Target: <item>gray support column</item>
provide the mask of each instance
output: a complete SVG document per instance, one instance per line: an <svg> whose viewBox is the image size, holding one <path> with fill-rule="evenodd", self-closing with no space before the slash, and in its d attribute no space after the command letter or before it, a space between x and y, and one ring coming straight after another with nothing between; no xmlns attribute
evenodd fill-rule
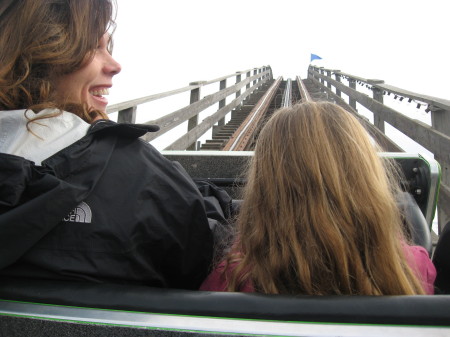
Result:
<svg viewBox="0 0 450 337"><path fill-rule="evenodd" d="M385 133L385 127L383 118L378 113L374 113L374 124L381 132ZM373 99L381 103L382 104L384 104L383 93L385 91L375 86L373 86ZM368 82L371 85L382 84L385 82L382 80L369 79Z"/></svg>
<svg viewBox="0 0 450 337"><path fill-rule="evenodd" d="M226 98L225 98L219 101L219 110L225 106L226 104ZM222 90L226 88L226 79L220 81L220 90ZM225 125L225 116L218 121L218 126L222 126Z"/></svg>
<svg viewBox="0 0 450 337"><path fill-rule="evenodd" d="M237 85L240 81L241 83L241 74L239 73L237 73L236 78L236 83ZM238 98L241 94L241 90L239 90L236 92L236 96L234 97Z"/></svg>
<svg viewBox="0 0 450 337"><path fill-rule="evenodd" d="M200 91L201 87L191 90L190 99L190 104L191 104L200 100ZM198 125L198 114L189 119L188 122L188 132L194 128ZM187 148L187 150L196 150L196 141ZM189 83L189 85L197 85L201 83L202 82L191 82L193 83Z"/></svg>
<svg viewBox="0 0 450 337"><path fill-rule="evenodd" d="M331 78L331 70L328 70L326 71L327 77ZM331 84L328 80L327 82L327 86L330 90L331 88Z"/></svg>
<svg viewBox="0 0 450 337"><path fill-rule="evenodd" d="M321 75L325 75L325 71L324 71L323 67L320 67L319 72ZM323 78L321 78L320 81L321 84L324 85L324 81L325 82Z"/></svg>
<svg viewBox="0 0 450 337"><path fill-rule="evenodd" d="M334 70L335 78L337 82L341 82L341 79L340 70ZM341 90L340 90L336 88L336 95L340 97L341 97Z"/></svg>
<svg viewBox="0 0 450 337"><path fill-rule="evenodd" d="M349 78L349 87L352 89L356 90L356 80L351 78ZM356 110L356 100L350 97L349 98L349 104L352 108Z"/></svg>
<svg viewBox="0 0 450 337"><path fill-rule="evenodd" d="M134 124L136 119L136 112L137 108L138 107L134 106L133 107L122 110L119 111L118 116L118 123L130 123Z"/></svg>
<svg viewBox="0 0 450 337"><path fill-rule="evenodd" d="M450 110L446 110L442 109L432 106L430 106L432 126L434 129L448 136L450 136Z"/></svg>
<svg viewBox="0 0 450 337"><path fill-rule="evenodd" d="M312 78L313 80L314 76L314 68L310 65L308 68L308 73L307 78Z"/></svg>
<svg viewBox="0 0 450 337"><path fill-rule="evenodd" d="M253 72L253 75L256 75L257 73L257 69L255 68ZM257 81L255 79L253 82L253 85L255 85Z"/></svg>
<svg viewBox="0 0 450 337"><path fill-rule="evenodd" d="M248 71L246 74L246 78L251 77L251 71ZM246 86L246 90L247 90L249 89L251 85L249 81Z"/></svg>

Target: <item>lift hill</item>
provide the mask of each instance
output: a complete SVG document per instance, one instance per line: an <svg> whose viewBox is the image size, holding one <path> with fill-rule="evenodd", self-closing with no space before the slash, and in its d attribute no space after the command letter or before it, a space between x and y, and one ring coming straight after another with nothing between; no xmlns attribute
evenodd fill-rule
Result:
<svg viewBox="0 0 450 337"><path fill-rule="evenodd" d="M186 87L113 105L108 108L109 113L118 112L118 122L134 123L140 106L149 102L190 92L190 100L186 106L155 120L151 120L145 123L159 125L161 131L144 136L145 140L151 141L169 132L183 123L187 123L186 133L174 136L175 140L163 150L168 151L182 151L186 150L199 151L247 151L252 149L260 127L270 114L277 108L290 105L302 100L326 100L335 102L358 117L385 151L400 153L405 151L385 135L385 123L389 124L431 152L441 168L442 175L437 208L438 220L437 236L450 219L450 100L419 94L387 84L382 80L365 78L345 73L341 71L309 66L307 79L301 79L299 75L294 79L274 78L270 65L238 72L208 81L192 82ZM431 126L397 111L383 103L385 95L391 95L406 103L412 101L431 115ZM201 96L202 89L218 84L217 91L205 96ZM372 115L373 124L357 110L366 108ZM206 110L217 105L217 111L205 115ZM212 134L202 145L199 140L206 134ZM424 191L417 189L413 192L417 196ZM373 95L366 94L368 88Z"/></svg>
<svg viewBox="0 0 450 337"><path fill-rule="evenodd" d="M439 186L439 228L436 234L448 238L450 231L443 228L450 218L449 185L450 101L415 93L386 84L379 80L366 79L334 70L310 67L307 79L274 79L270 67L264 66L206 81L192 83L186 87L109 106L108 113L118 112L118 122L134 123L137 114L145 110L145 103L190 92L190 104L148 123L161 126L160 132L145 135L145 140L150 141L170 132L183 123L187 124L187 132L178 137L162 152L166 157L179 161L193 178L209 179L229 190L233 197L243 182L238 179L247 161L252 155L252 149L260 127L275 109L306 100L327 100L335 102L356 115L386 152L381 153L398 161L409 183L407 191L413 200L408 214L418 230L417 243L432 251L430 232L435 212ZM443 263L448 269L437 273L444 275L443 288L445 294L418 296L295 296L208 292L150 288L145 286L20 279L0 280L0 336L53 336L78 335L101 336L159 336L164 337L201 335L206 336L281 336L357 336L370 335L447 336L450 332L450 277L450 247L450 242L443 246ZM413 119L383 104L383 96L389 94L424 105L432 118L431 126ZM404 153L401 148L385 136L385 123L388 123L430 151L435 158L428 159L418 154ZM373 114L373 124L359 113L364 107ZM219 84L212 94L201 96L201 90ZM361 91L361 87L370 90L371 96ZM436 252L442 247L440 239ZM205 136L209 138L206 142L201 141Z"/></svg>

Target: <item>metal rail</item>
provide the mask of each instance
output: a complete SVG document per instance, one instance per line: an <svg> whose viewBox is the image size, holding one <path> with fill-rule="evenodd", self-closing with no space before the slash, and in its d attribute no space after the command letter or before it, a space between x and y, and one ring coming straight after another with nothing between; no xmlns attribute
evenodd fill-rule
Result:
<svg viewBox="0 0 450 337"><path fill-rule="evenodd" d="M252 136L257 128L261 119L269 108L270 104L273 99L282 80L282 77L278 77L277 79L258 102L250 113L238 129L234 133L230 138L226 145L224 146L223 151L244 151L247 145L252 138Z"/></svg>
<svg viewBox="0 0 450 337"><path fill-rule="evenodd" d="M282 107L288 107L292 105L292 82L290 78L286 80L286 85L283 96L282 103Z"/></svg>

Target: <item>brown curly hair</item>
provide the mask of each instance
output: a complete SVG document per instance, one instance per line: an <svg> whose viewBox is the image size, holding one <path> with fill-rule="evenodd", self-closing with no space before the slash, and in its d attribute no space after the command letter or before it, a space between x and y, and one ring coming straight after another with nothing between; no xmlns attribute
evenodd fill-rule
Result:
<svg viewBox="0 0 450 337"><path fill-rule="evenodd" d="M55 108L72 112L90 124L99 115L107 119L106 113L90 110L86 104L76 104L65 102L61 102L56 99L54 79L59 76L71 73L79 69L91 60L100 38L114 27L113 15L115 6L114 0L15 0L0 18L0 96L0 110L6 110L27 109L36 112L46 108Z"/></svg>
<svg viewBox="0 0 450 337"><path fill-rule="evenodd" d="M383 295L424 294L422 285L408 265L401 246L403 240L406 245L401 217L394 198L398 190L398 172L393 163L384 158L379 157L365 130L351 114L335 104L324 103L305 103L278 110L263 128L258 138L254 156L251 163L237 226L237 241L227 259L227 269L231 269L228 291L239 291L242 285L250 281L258 292L276 294L342 295Z"/></svg>

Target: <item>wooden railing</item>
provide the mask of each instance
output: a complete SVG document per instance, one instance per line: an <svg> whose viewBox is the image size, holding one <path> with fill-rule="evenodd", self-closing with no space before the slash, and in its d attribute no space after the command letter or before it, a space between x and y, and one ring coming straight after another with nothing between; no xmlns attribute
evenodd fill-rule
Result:
<svg viewBox="0 0 450 337"><path fill-rule="evenodd" d="M118 112L118 122L134 123L136 119L136 115L138 106L149 102L190 91L190 102L186 102L186 106L173 112L167 114L155 120L144 122L144 124L155 124L160 126L160 130L154 133L148 134L143 138L148 142L173 129L179 125L187 121L188 125L186 133L177 139L164 150L194 150L198 139L216 124L224 126L225 116L238 106L257 88L267 81L273 78L272 71L269 65L238 72L208 81L194 82L190 83L189 86L174 90L140 98L109 106L107 110L108 113ZM201 98L201 88L216 83L220 83L217 92ZM199 113L210 107L218 102L218 110L206 118L199 122ZM227 80L235 78L235 82L231 86L227 86ZM231 95L235 95L230 103L226 104L226 99Z"/></svg>
<svg viewBox="0 0 450 337"><path fill-rule="evenodd" d="M450 218L450 100L423 95L385 84L383 80L373 79L368 79L344 73L340 71L310 66L308 70L308 78L330 96L337 99L342 99L342 93L348 96L348 104L356 111L358 103L373 113L373 123L381 132L385 132L385 122L397 129L433 154L435 159L440 163L442 175L438 206L439 233ZM427 106L426 111L431 114L431 125L422 122L411 118L383 104L383 96L393 94L402 99L413 100ZM373 91L372 97L357 90L356 83L362 84Z"/></svg>

